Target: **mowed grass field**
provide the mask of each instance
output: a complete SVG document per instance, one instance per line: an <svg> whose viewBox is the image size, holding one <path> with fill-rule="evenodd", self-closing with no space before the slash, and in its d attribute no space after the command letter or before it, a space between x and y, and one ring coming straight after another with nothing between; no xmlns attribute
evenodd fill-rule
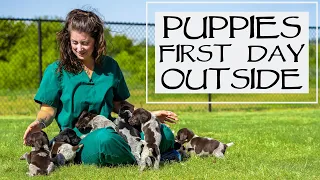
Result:
<svg viewBox="0 0 320 180"><path fill-rule="evenodd" d="M320 111L317 109L291 109L273 110L253 112L177 112L180 118L179 123L170 127L176 132L181 128L186 127L192 129L197 135L211 137L226 143L231 141L236 144L227 150L225 159L217 159L213 157L202 158L194 157L180 163L167 163L160 167L159 171L149 170L140 173L137 166L102 167L100 168L93 165L74 165L60 168L47 177L35 177L32 179L320 179ZM27 163L18 159L22 154L30 150L30 147L22 146L22 136L28 124L34 120L34 116L0 116L0 179L28 179L29 177L25 174L27 170ZM45 130L51 138L58 133L58 128L55 122Z"/></svg>

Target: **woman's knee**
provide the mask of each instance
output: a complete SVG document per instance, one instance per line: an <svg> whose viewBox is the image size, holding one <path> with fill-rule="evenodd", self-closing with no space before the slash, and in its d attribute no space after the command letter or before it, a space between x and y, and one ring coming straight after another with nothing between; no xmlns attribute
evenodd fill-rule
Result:
<svg viewBox="0 0 320 180"><path fill-rule="evenodd" d="M162 153L167 151L173 149L174 145L175 138L173 133L171 129L165 125L163 124L161 124L161 131L162 139L160 145L160 150Z"/></svg>
<svg viewBox="0 0 320 180"><path fill-rule="evenodd" d="M84 163L89 164L95 164L99 165L114 164L133 163L134 161L132 154L130 152L130 148L120 135L111 128L102 128L104 129L99 129L87 135L83 140L84 147L81 154L81 158Z"/></svg>

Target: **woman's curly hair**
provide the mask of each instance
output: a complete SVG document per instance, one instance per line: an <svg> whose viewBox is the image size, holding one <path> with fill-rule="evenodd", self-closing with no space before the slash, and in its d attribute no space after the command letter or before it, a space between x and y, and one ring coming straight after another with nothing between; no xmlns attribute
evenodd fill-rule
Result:
<svg viewBox="0 0 320 180"><path fill-rule="evenodd" d="M82 63L78 59L71 49L70 32L74 30L87 33L95 40L94 50L92 55L94 59L96 64L101 65L101 59L102 55L106 53L106 42L104 38L104 28L103 21L96 14L91 11L86 11L79 9L75 9L67 14L65 25L63 29L57 33L57 39L59 44L60 56L60 62L57 71L61 73L63 69L67 71L75 74L80 73L83 69Z"/></svg>

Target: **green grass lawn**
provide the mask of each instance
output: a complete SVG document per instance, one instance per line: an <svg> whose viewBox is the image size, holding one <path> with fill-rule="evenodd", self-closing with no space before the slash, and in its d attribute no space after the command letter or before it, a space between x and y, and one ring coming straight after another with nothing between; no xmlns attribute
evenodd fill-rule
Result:
<svg viewBox="0 0 320 180"><path fill-rule="evenodd" d="M161 166L159 171L150 170L140 173L137 166L107 167L98 168L92 165L74 165L67 167L61 167L47 177L35 177L34 179L132 179L320 179L320 158L319 154L320 144L320 111L315 109L295 109L291 110L286 110L250 112L215 112L211 113L195 112L191 113L185 112L177 112L180 119L178 124L170 126L175 132L183 127L187 127L193 130L197 135L215 138L226 143L232 141L236 144L227 150L225 159L216 159L213 157L204 158L192 157L186 161L181 163L172 163ZM27 165L25 161L20 161L19 158L25 152L30 151L30 147L26 147L22 145L22 138L24 131L27 126L35 117L25 116L0 116L1 139L0 148L0 179L21 179L28 178L25 173L27 170ZM51 138L58 133L58 129L55 123L45 130Z"/></svg>

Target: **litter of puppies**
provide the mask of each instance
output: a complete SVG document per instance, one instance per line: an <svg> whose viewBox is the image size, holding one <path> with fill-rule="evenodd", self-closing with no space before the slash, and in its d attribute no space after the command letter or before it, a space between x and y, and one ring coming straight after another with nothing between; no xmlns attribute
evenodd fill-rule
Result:
<svg viewBox="0 0 320 180"><path fill-rule="evenodd" d="M111 127L127 142L131 149L131 152L135 158L141 172L147 168L159 169L160 159L160 144L162 137L160 129L160 122L153 113L142 108L134 109L132 105L128 103L122 103L119 112L119 116L116 120L112 121L103 116L84 111L80 115L75 125L79 129L88 129L92 131L101 128ZM31 152L27 152L20 157L21 160L26 160L28 164L28 170L27 174L30 176L43 175L48 175L58 167L76 162L75 158L77 153L84 145L80 143L82 138L78 137L75 131L70 128L66 128L53 138L52 143L50 143L47 134L43 131L32 133L26 138L26 145L32 147ZM175 138L174 149L180 157L175 160L180 161L183 159L188 158L193 154L200 156L214 156L218 158L224 158L227 147L233 146L233 142L225 144L217 140L211 138L198 136L191 130L187 128L182 128L177 133ZM144 139L140 138L140 133L144 133Z"/></svg>
<svg viewBox="0 0 320 180"><path fill-rule="evenodd" d="M43 175L48 175L52 172L59 166L65 165L73 162L76 155L76 151L84 145L79 144L81 139L77 137L75 132L71 129L67 128L59 133L56 137L53 138L53 142L54 143L50 144L47 134L43 131L35 132L27 136L26 141L26 145L32 147L31 152L27 152L20 157L20 160L26 160L28 165L28 171L26 174L30 176Z"/></svg>

